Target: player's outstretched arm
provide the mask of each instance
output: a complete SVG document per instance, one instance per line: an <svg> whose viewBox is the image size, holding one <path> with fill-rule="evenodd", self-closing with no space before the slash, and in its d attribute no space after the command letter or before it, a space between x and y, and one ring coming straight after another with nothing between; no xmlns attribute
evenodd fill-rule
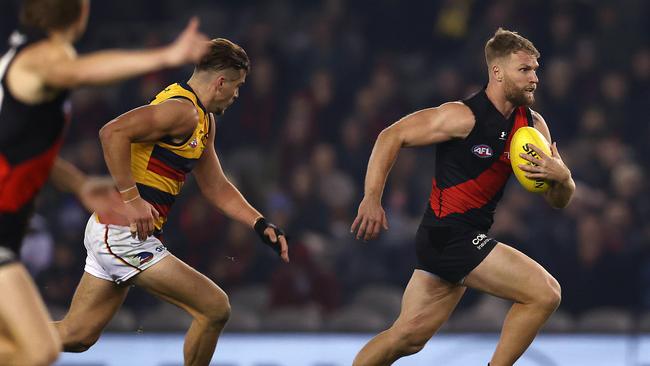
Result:
<svg viewBox="0 0 650 366"><path fill-rule="evenodd" d="M285 262L289 262L287 238L283 231L265 219L244 197L225 175L222 168L214 146L214 133L210 133L206 148L193 171L196 181L204 196L216 207L229 217L253 228L264 242L277 252ZM211 131L215 131L215 123L213 118L211 124Z"/></svg>
<svg viewBox="0 0 650 366"><path fill-rule="evenodd" d="M519 165L519 167L527 173L525 176L531 179L545 179L551 182L550 189L544 193L544 198L551 207L556 208L563 208L568 205L572 197L576 187L569 168L565 165L557 148L556 141L550 144L551 156L546 154L540 149L532 144L531 147L539 156L541 161L528 155L524 156L520 155L525 159L533 163L532 165ZM552 141L549 129L543 117L538 113L533 110L534 127L540 131L548 141Z"/></svg>
<svg viewBox="0 0 650 366"><path fill-rule="evenodd" d="M141 75L150 72L169 67L174 67L187 63L197 63L209 49L208 37L198 31L199 22L197 18L193 18L182 33L170 44L164 47L145 50L112 50L98 51L77 57L74 50L65 48L47 43L41 53L43 57L36 55L32 64L45 85L59 89L70 88L86 85L96 85L109 83Z"/></svg>
<svg viewBox="0 0 650 366"><path fill-rule="evenodd" d="M50 181L56 188L62 191L77 194L79 193L84 183L87 179L86 175L71 163L58 156L55 160L50 173Z"/></svg>
<svg viewBox="0 0 650 366"><path fill-rule="evenodd" d="M107 212L111 212L121 201L113 181L110 177L92 176L86 175L75 166L69 162L59 157L57 157L50 173L50 180L55 187L62 191L75 194L79 200L88 211L95 212L106 215Z"/></svg>
<svg viewBox="0 0 650 366"><path fill-rule="evenodd" d="M474 117L470 109L460 102L450 102L437 107L421 110L406 116L385 129L379 134L370 157L365 180L364 197L359 207L357 216L351 227L351 233L356 232L356 238L367 240L376 238L382 227L387 231L388 225L384 210L381 206L381 200L387 176L397 157L399 150L403 147L409 147L429 145L446 141L455 138L463 138L467 136L474 126Z"/></svg>
<svg viewBox="0 0 650 366"><path fill-rule="evenodd" d="M99 134L106 163L109 170L126 206L125 213L130 224L132 233L137 233L138 239L143 240L154 232L154 216L158 217L158 212L147 202L140 197L135 180L131 172L131 143L144 142L155 142L167 136L182 138L191 135L198 122L198 114L193 104L185 99L169 99L159 104L143 106L132 110L118 117L102 127Z"/></svg>

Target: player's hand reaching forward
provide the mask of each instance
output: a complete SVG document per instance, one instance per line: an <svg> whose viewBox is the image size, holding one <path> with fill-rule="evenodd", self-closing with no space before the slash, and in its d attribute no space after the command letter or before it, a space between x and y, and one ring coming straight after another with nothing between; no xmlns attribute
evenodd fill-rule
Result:
<svg viewBox="0 0 650 366"><path fill-rule="evenodd" d="M197 17L193 17L184 30L176 39L173 43L167 46L165 53L168 65L171 66L178 66L189 62L198 63L201 59L209 50L209 44L207 36L198 31L199 21Z"/></svg>
<svg viewBox="0 0 650 366"><path fill-rule="evenodd" d="M388 230L388 224L385 212L378 200L365 197L360 204L357 215L350 229L351 233L356 232L356 239L362 239L365 241L377 238L381 230L381 229Z"/></svg>
<svg viewBox="0 0 650 366"><path fill-rule="evenodd" d="M530 155L521 153L520 156L533 164L531 165L526 165L520 164L519 168L526 172L526 177L530 179L539 179L539 178L560 183L566 182L567 180L571 179L571 173L567 166L564 163L557 149L556 142L550 145L551 154L550 156L545 153L539 148L533 144L529 144L532 150L536 152L539 157L539 159Z"/></svg>
<svg viewBox="0 0 650 366"><path fill-rule="evenodd" d="M287 263L289 262L288 247L287 239L284 231L272 223L267 221L264 217L259 217L255 222L253 226L254 229L262 241L271 248L281 257L283 261Z"/></svg>

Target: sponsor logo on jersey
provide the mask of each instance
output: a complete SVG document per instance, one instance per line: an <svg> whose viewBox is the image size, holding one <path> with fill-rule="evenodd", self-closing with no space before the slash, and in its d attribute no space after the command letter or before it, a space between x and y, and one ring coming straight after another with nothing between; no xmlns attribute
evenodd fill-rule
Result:
<svg viewBox="0 0 650 366"><path fill-rule="evenodd" d="M153 253L149 252L141 252L133 256L139 259L139 264L141 265L148 262L149 261L154 257Z"/></svg>
<svg viewBox="0 0 650 366"><path fill-rule="evenodd" d="M501 140L506 140L507 136L507 132L503 131L502 131L499 138Z"/></svg>
<svg viewBox="0 0 650 366"><path fill-rule="evenodd" d="M472 153L480 158L487 158L492 157L493 153L493 151L491 147L487 145L483 144L479 145L476 145L472 147Z"/></svg>

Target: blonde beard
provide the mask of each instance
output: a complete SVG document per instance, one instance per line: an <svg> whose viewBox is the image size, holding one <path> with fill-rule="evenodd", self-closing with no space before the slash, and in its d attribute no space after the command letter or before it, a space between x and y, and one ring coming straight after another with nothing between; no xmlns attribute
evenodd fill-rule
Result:
<svg viewBox="0 0 650 366"><path fill-rule="evenodd" d="M523 90L519 89L506 77L504 79L504 93L507 100L516 106L530 106L535 102L534 95L532 98L528 98Z"/></svg>

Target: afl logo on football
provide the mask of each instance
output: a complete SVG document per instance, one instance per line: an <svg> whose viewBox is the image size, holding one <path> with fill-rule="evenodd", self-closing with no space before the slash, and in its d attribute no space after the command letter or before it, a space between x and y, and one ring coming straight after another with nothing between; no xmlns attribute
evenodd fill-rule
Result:
<svg viewBox="0 0 650 366"><path fill-rule="evenodd" d="M193 138L191 142L190 141L189 145L191 148L196 148L198 146L198 142L196 138L197 137Z"/></svg>
<svg viewBox="0 0 650 366"><path fill-rule="evenodd" d="M487 145L483 144L479 145L476 145L472 147L472 153L477 156L481 158L487 158L492 157L493 153L493 151L491 147Z"/></svg>

